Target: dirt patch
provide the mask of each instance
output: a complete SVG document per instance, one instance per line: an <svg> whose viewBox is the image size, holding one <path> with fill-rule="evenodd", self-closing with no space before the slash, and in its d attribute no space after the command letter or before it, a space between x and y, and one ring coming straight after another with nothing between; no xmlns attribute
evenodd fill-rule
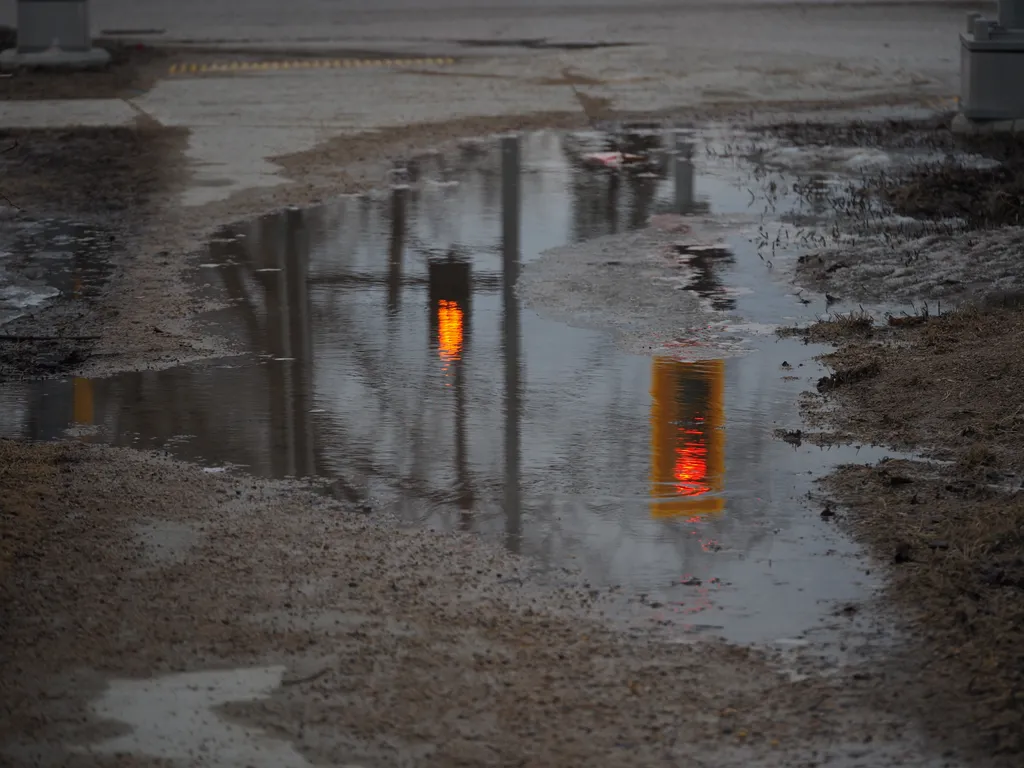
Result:
<svg viewBox="0 0 1024 768"><path fill-rule="evenodd" d="M19 100L110 99L135 97L149 90L168 70L169 66L176 58L175 52L142 44L128 44L106 40L96 40L95 45L110 52L111 62L103 69L73 72L20 69L0 82L0 100ZM14 35L7 34L6 45L0 45L0 49L16 46Z"/></svg>
<svg viewBox="0 0 1024 768"><path fill-rule="evenodd" d="M967 229L984 229L1007 225L1020 225L1024 220L1024 161L1016 160L994 168L972 168L961 162L951 161L932 167L915 169L897 182L883 186L881 193L897 214L922 219L960 219Z"/></svg>
<svg viewBox="0 0 1024 768"><path fill-rule="evenodd" d="M1019 407L1018 386L1024 379L1024 357L1016 352L1024 341L1024 310L1014 307L1004 309L971 307L910 323L872 326L871 336L854 337L823 360L835 371L826 389L856 413L857 422L846 423L837 415L840 427L861 433L865 439L904 448L933 445L936 457L954 461L978 443L990 447L995 458L992 471L1018 472L1024 465L1024 409ZM835 339L834 328L810 333ZM866 375L850 376L852 370Z"/></svg>
<svg viewBox="0 0 1024 768"><path fill-rule="evenodd" d="M304 187L318 190L328 183L335 185L336 194L358 192L381 184L389 168L426 150L448 152L457 150L455 143L460 139L484 137L507 132L546 129L569 129L586 127L586 119L578 113L544 113L512 117L472 118L445 123L423 124L399 128L391 128L350 136L342 136L329 140L310 151L275 157L273 161L282 167L286 176L297 181ZM250 197L243 193L242 198Z"/></svg>
<svg viewBox="0 0 1024 768"><path fill-rule="evenodd" d="M0 129L0 148L5 150L0 158L0 191L26 215L89 218L122 214L130 208L141 228L145 216L168 188L181 181L180 155L187 141L187 130L166 128L141 118L136 126L57 129Z"/></svg>
<svg viewBox="0 0 1024 768"><path fill-rule="evenodd" d="M861 310L847 313L836 313L807 327L788 327L779 329L777 333L782 338L797 337L804 339L808 343L829 343L857 338L869 339L873 337L875 330L875 320L870 313Z"/></svg>
<svg viewBox="0 0 1024 768"><path fill-rule="evenodd" d="M932 149L951 151L957 146L956 136L948 129L953 115L949 113L921 119L858 120L844 122L806 121L787 121L754 126L758 133L776 138L793 147L845 147L901 149L926 147Z"/></svg>
<svg viewBox="0 0 1024 768"><path fill-rule="evenodd" d="M925 698L909 701L937 737L976 744L979 750L1017 761L1024 750L1024 501L1017 493L1005 493L986 486L968 462L953 470L921 463L890 461L876 467L848 467L830 477L825 487L846 507L849 526L882 560L891 564L892 580L887 591L899 616L914 630L915 651L903 658L901 667ZM965 455L965 459L986 461L988 453L980 447Z"/></svg>
<svg viewBox="0 0 1024 768"><path fill-rule="evenodd" d="M0 246L7 252L3 265L8 277L24 277L40 284L50 283L62 293L59 297L4 325L0 346L0 380L62 373L84 364L95 352L105 326L118 318L119 310L110 305L108 292L120 289L125 272L137 264L142 268L167 259L165 254L147 254L147 260L134 251L133 244L148 234L165 203L183 181L182 153L188 133L141 122L135 127L46 130L0 130L0 145L8 150L0 154L0 191L13 207L0 222ZM66 240L66 258L49 262L37 258L36 252L53 250L40 232L61 230ZM149 345L156 325L156 320L143 330ZM91 230L88 238L77 237L82 226Z"/></svg>
<svg viewBox="0 0 1024 768"><path fill-rule="evenodd" d="M5 443L3 457L22 470L2 477L4 495L25 508L4 529L16 533L17 550L0 601L1 666L8 716L0 727L0 744L19 766L40 763L26 757L46 748L44 765L66 765L60 745L112 736L123 726L91 720L86 705L108 679L283 663L291 681L265 701L227 706L227 715L264 727L317 763L510 765L525 760L539 764L661 765L703 759L724 766L813 764L824 751L840 760L869 754L872 765L906 764L907 726L896 702L876 705L879 680L870 672L845 669L823 678L810 663L796 682L789 668L766 654L710 641L684 645L644 628L628 632L600 618L603 597L579 584L539 584L527 565L468 537L395 531L305 488L218 474L136 451L79 445L41 446ZM154 557L138 530L193 530L186 549L173 559Z"/></svg>
<svg viewBox="0 0 1024 768"><path fill-rule="evenodd" d="M899 615L914 631L912 650L901 663L908 685L920 686L924 699L907 698L937 737L968 740L980 750L1018 760L1024 748L1024 501L1018 495L1024 460L1024 414L1019 395L1024 375L1024 312L1010 300L887 326L857 327L826 360L836 371L811 407L814 418L862 440L908 449L923 449L943 463L888 461L874 467L845 467L825 481L830 494L847 509L846 523L881 561L890 564L893 578L887 591ZM808 332L838 342L835 325ZM845 375L868 369L871 375Z"/></svg>
<svg viewBox="0 0 1024 768"><path fill-rule="evenodd" d="M0 590L9 586L8 576L19 560L40 556L46 535L53 522L47 512L51 508L46 502L52 498L55 492L53 485L61 463L69 460L72 454L63 447L55 445L42 446L27 452L21 444L8 440L0 440Z"/></svg>

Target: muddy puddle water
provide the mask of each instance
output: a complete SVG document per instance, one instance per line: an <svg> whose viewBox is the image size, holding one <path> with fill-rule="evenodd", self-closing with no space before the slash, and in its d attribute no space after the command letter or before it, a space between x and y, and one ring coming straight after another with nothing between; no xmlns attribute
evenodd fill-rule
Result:
<svg viewBox="0 0 1024 768"><path fill-rule="evenodd" d="M19 416L5 428L42 440L62 436L71 423L88 439L169 451L215 470L234 467L266 477L318 477L364 512L431 528L472 532L498 540L549 572L576 571L595 589L614 591L651 620L742 641L774 642L811 633L843 601L864 597L873 586L853 548L820 514L822 503L808 498L814 479L839 462L876 462L884 452L855 446L827 449L779 440L777 430L799 428L797 398L823 374L812 358L822 350L773 337L769 327L824 312L824 299L795 297L757 247L767 208L734 162L696 153L696 204L673 180L671 156L661 154L646 172L622 175L584 166L595 136L545 133L524 136L517 149L490 140L422 160L396 174L396 189L375 197L351 197L311 210L291 210L223 231L205 254L197 276L213 297L227 295L231 304L210 319L253 353L204 365L100 379L11 384L0 396ZM716 247L695 249L685 233L630 247L669 247L678 279L663 279L657 293L628 268L630 232L679 206L706 219ZM582 255L611 261L611 283L581 267L579 279L562 285L566 263L540 254L587 241L598 244ZM524 292L510 288L521 270Z"/></svg>
<svg viewBox="0 0 1024 768"><path fill-rule="evenodd" d="M27 220L7 222L0 238L0 326L26 315L50 299L63 295L87 301L97 295L110 275L109 254L116 245L110 234L88 224L51 219L33 221Z"/></svg>

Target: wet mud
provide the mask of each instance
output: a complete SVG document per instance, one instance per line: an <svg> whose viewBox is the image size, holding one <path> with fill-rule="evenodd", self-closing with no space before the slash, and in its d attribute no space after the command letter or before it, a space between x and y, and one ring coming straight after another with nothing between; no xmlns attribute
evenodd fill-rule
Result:
<svg viewBox="0 0 1024 768"><path fill-rule="evenodd" d="M962 301L982 300L991 291L1018 290L1022 283L1018 254L1022 240L1022 217L1024 210L1019 180L1024 169L1024 141L1014 136L957 136L949 130L950 115L918 120L891 120L868 123L788 123L762 128L764 136L783 140L791 150L755 144L748 152L780 168L820 170L820 182L798 192L837 213L836 229L819 240L815 248L802 257L795 270L799 284L861 301L899 303L944 301L948 307ZM843 166L861 178L837 185L833 173Z"/></svg>
<svg viewBox="0 0 1024 768"><path fill-rule="evenodd" d="M844 436L922 453L928 460L882 462L872 467L843 467L822 483L830 499L824 510L863 542L890 574L885 590L894 614L908 627L913 641L889 682L922 690L922 698L907 699L933 738L970 744L977 755L994 755L1011 765L1021 754L1020 676L1021 448L1016 423L1019 418L1017 352L1020 329L1020 202L1018 190L1020 143L1016 138L965 141L951 136L942 126L920 124L837 131L822 127L815 143L846 135L850 145L870 148L919 146L922 141L944 153L938 159L894 167L879 154L863 158L886 164L884 172L868 171L859 213L846 216L838 241L801 257L794 271L802 284L894 305L886 312L876 306L829 314L825 320L792 332L810 343L830 343L837 349L823 358L830 372L803 401L810 423ZM947 702L939 709L923 702ZM879 224L864 228L873 215Z"/></svg>
<svg viewBox="0 0 1024 768"><path fill-rule="evenodd" d="M894 326L857 327L843 339L836 328L825 331L840 347L825 360L836 371L868 371L854 381L838 379L822 398L806 402L812 417L856 437L925 451L932 461L888 462L872 467L845 467L824 482L845 525L882 561L890 564L892 579L887 589L893 605L911 629L921 656L907 660L903 670L934 699L950 703L939 712L921 712L932 733L973 743L980 752L1018 759L1023 747L1019 699L1021 663L1022 517L1020 499L1022 452L1020 433L1018 338L1024 325L1019 307L1009 306L974 307Z"/></svg>
<svg viewBox="0 0 1024 768"><path fill-rule="evenodd" d="M150 227L157 208L182 177L177 160L186 136L183 131L143 125L123 128L0 131L1 194L6 205L0 227L0 380L52 375L79 368L97 354L97 345L107 327L117 321L119 312L108 298L112 286L120 289L127 264L139 258L133 247Z"/></svg>

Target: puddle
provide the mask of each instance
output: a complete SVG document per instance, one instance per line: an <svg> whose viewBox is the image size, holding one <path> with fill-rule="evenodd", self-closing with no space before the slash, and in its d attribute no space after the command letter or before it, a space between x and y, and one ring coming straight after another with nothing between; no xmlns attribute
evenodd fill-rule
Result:
<svg viewBox="0 0 1024 768"><path fill-rule="evenodd" d="M29 313L61 295L87 300L93 298L102 288L110 274L109 255L112 246L110 234L85 224L58 220L39 220L28 222L10 222L5 224L0 239L0 326Z"/></svg>
<svg viewBox="0 0 1024 768"><path fill-rule="evenodd" d="M165 760L194 764L201 754L209 764L245 765L254 768L302 768L310 765L289 742L274 738L262 730L231 722L217 712L217 708L229 703L259 699L268 696L281 685L286 668L273 667L185 673L145 680L111 680L107 689L90 707L99 719L114 721L131 727L127 733L86 747L72 748L77 752L109 755L142 754Z"/></svg>
<svg viewBox="0 0 1024 768"><path fill-rule="evenodd" d="M657 149L641 172L623 175L583 166L588 150L607 150L597 134L524 136L519 145L477 142L450 156L431 155L402 172L408 184L374 197L351 197L309 210L294 209L220 232L196 272L210 296L228 295L231 306L210 319L254 354L199 366L134 373L108 379L24 382L0 389L6 430L39 439L61 438L70 424L96 429L82 438L164 450L212 468L237 467L264 477L326 477L332 492L408 524L492 536L551 572L580 571L594 589L611 591L653 620L743 641L800 641L839 601L863 598L873 586L853 548L807 499L814 478L841 462L875 462L888 452L852 446L827 449L779 440L777 431L798 428L797 397L824 373L812 359L821 349L770 335L774 325L821 314L825 299L796 297L766 256L761 231L794 212L765 200L734 162L695 153L697 199L674 179L675 156ZM697 213L691 234L636 232L652 214ZM572 259L614 261L604 278L588 266L573 278ZM639 142L644 149L664 138L656 131ZM510 286L522 270L521 296Z"/></svg>

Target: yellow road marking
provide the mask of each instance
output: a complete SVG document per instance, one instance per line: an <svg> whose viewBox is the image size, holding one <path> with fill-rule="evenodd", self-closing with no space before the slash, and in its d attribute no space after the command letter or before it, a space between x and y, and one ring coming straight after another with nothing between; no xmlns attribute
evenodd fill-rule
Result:
<svg viewBox="0 0 1024 768"><path fill-rule="evenodd" d="M218 62L206 64L186 63L169 65L168 74L173 75L231 71L235 72L322 68L374 68L420 66L439 66L455 64L455 58L405 58L403 59L308 59L284 61L257 62L245 61Z"/></svg>

